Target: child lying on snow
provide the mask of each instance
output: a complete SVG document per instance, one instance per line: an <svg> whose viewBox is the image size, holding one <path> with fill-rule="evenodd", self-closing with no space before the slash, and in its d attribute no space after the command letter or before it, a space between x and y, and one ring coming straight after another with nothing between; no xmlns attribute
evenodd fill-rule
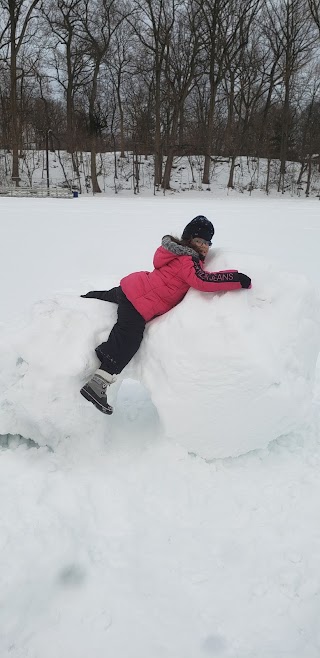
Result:
<svg viewBox="0 0 320 658"><path fill-rule="evenodd" d="M164 236L162 244L154 254L154 270L150 272L138 272L130 274L120 281L120 286L107 291L91 291L81 297L99 299L118 304L118 319L111 332L107 341L99 345L95 351L101 363L100 367L89 381L80 391L82 395L104 413L111 414L114 409L107 403L106 388L115 381L116 377L129 362L137 351L141 343L146 323L155 317L164 314L179 303L191 287L204 292L218 292L251 287L251 278L235 270L219 272L208 272L203 269L203 262L208 252L214 232L213 224L205 216L197 216L185 227L180 240L169 235Z"/></svg>

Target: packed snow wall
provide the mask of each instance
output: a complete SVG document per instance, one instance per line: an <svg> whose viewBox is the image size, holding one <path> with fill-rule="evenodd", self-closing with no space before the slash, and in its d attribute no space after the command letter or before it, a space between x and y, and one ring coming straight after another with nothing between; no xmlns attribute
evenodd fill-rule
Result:
<svg viewBox="0 0 320 658"><path fill-rule="evenodd" d="M219 270L234 267L251 275L253 283L252 289L215 294L190 290L182 302L170 312L148 323L140 350L110 390L111 402L116 404L116 394L123 378L129 377L139 380L146 387L157 410L166 436L184 446L187 450L207 459L233 457L267 445L271 441L299 427L308 417L312 399L316 363L320 348L320 309L318 294L304 277L278 271L273 265L245 255L216 253L206 264L207 269ZM37 303L31 310L29 316L14 326L0 329L0 434L20 435L53 449L85 445L93 450L103 450L112 434L116 414L107 418L80 396L79 389L99 365L93 348L106 339L116 318L116 306L105 302L68 295Z"/></svg>

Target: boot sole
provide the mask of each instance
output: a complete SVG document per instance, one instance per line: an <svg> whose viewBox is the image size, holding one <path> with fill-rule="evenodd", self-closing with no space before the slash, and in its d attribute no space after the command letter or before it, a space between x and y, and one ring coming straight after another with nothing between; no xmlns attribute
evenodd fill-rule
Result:
<svg viewBox="0 0 320 658"><path fill-rule="evenodd" d="M86 389L82 388L80 391L81 395L87 400L93 404L98 410L107 415L111 415L113 412L113 408L109 404L107 408L97 402L90 394Z"/></svg>

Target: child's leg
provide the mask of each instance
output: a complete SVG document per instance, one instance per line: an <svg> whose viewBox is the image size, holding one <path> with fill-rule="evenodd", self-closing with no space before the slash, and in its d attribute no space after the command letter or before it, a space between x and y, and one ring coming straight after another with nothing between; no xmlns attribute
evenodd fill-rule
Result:
<svg viewBox="0 0 320 658"><path fill-rule="evenodd" d="M97 357L101 360L101 369L106 371L111 374L119 374L129 362L137 351L141 343L146 323L144 319L127 298L121 289L117 292L118 302L118 319L111 332L107 341L103 343L96 348Z"/></svg>
<svg viewBox="0 0 320 658"><path fill-rule="evenodd" d="M118 291L121 290L120 286L111 289L107 291L91 291L84 295L81 295L81 297L86 298L94 298L114 303L118 303Z"/></svg>
<svg viewBox="0 0 320 658"><path fill-rule="evenodd" d="M116 289L115 300L118 304L118 319L111 332L107 341L103 343L96 348L97 355L101 362L101 366L96 372L88 383L84 385L80 392L84 397L98 408L102 412L108 414L112 414L113 408L108 404L106 390L109 385L113 383L114 379L113 375L120 373L137 351L142 341L145 325L145 321L129 301L120 287Z"/></svg>

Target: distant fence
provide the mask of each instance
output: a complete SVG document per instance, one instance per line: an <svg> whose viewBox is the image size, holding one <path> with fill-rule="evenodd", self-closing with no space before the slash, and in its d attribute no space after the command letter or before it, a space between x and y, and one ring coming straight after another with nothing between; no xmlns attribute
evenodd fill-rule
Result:
<svg viewBox="0 0 320 658"><path fill-rule="evenodd" d="M69 189L59 188L60 187L40 188L19 187L7 188L0 188L0 196L21 197L25 197L44 198L48 197L55 198L73 198L74 196L78 196L78 192L74 192Z"/></svg>

